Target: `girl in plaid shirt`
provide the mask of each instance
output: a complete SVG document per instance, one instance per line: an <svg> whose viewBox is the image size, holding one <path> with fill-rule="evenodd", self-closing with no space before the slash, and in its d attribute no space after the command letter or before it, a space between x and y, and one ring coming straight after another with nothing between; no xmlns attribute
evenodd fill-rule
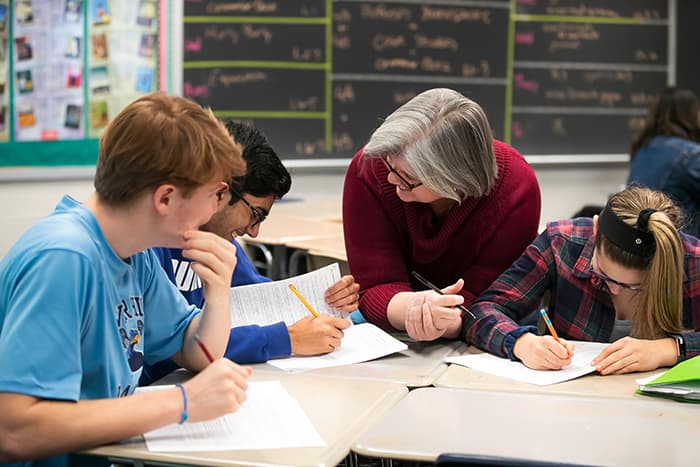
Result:
<svg viewBox="0 0 700 467"><path fill-rule="evenodd" d="M468 341L494 354L518 360L533 369L559 369L569 364L575 350L573 344L562 339L561 344L550 336L538 336L535 326L520 326L516 323L538 307L546 293L550 294L548 313L559 336L574 340L613 342L591 362L602 375L651 370L667 366L700 353L700 240L679 232L683 220L681 210L662 193L639 187L631 187L613 196L599 216L550 223L515 263L469 306L476 318L465 317L464 329Z"/></svg>

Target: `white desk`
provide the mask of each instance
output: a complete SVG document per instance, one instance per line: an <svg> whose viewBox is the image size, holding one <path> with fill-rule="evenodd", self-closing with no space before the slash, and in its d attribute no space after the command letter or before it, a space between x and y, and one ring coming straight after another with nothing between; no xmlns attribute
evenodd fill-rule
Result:
<svg viewBox="0 0 700 467"><path fill-rule="evenodd" d="M442 453L461 453L473 456L491 456L514 459L592 465L657 466L697 466L699 460L695 440L700 439L700 406L687 404L665 404L651 398L632 400L617 398L599 398L553 394L543 398L542 394L490 392L465 389L421 388L411 392L390 410L353 445L353 451L363 456L424 461L433 461Z"/></svg>
<svg viewBox="0 0 700 467"><path fill-rule="evenodd" d="M103 456L116 463L132 463L140 465L145 461L178 465L200 465L213 466L252 465L258 466L293 465L336 466L349 452L350 446L365 430L408 392L404 386L386 382L315 377L301 374L276 375L254 372L251 381L280 380L289 393L299 401L317 430L328 446L313 448L295 448L256 450L239 450L208 452L179 452L169 453L149 452L142 440L105 446L83 452L87 454ZM184 371L178 371L160 381L165 384L181 381L190 375Z"/></svg>
<svg viewBox="0 0 700 467"><path fill-rule="evenodd" d="M461 352L466 345L459 341L440 340L432 342L407 342L409 348L402 352L364 363L305 371L300 374L328 377L334 377L391 382L410 387L431 386L448 367L443 361L444 357ZM257 370L271 375L284 373L284 371L267 364L252 365Z"/></svg>
<svg viewBox="0 0 700 467"><path fill-rule="evenodd" d="M641 398L647 400L648 396L642 396L634 393L638 386L635 380L664 371L664 369L660 369L649 372L602 376L595 372L566 382L545 386L539 386L494 375L458 365L451 364L435 383L436 387L463 389L472 389L488 391L526 392L607 397ZM472 346L461 354L481 353L481 351Z"/></svg>

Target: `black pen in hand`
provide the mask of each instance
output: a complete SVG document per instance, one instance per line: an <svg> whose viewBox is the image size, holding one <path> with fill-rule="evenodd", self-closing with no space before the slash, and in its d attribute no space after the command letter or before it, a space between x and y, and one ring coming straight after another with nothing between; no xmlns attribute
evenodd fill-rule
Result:
<svg viewBox="0 0 700 467"><path fill-rule="evenodd" d="M417 279L421 283L425 286L431 289L437 293L441 295L445 295L439 288L430 282L415 271L412 272L413 277ZM475 321L476 319L475 315L468 309L462 305L457 305L457 308L461 310L462 312L470 315Z"/></svg>

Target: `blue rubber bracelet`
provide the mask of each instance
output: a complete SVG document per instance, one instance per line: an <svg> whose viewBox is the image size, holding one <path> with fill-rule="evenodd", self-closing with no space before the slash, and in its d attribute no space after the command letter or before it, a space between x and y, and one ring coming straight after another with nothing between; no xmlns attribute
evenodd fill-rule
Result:
<svg viewBox="0 0 700 467"><path fill-rule="evenodd" d="M183 410L181 414L181 418L178 424L182 424L186 422L188 418L188 414L187 410L188 406L188 401L186 391L183 385L181 384L176 384L176 385L181 391L183 399Z"/></svg>

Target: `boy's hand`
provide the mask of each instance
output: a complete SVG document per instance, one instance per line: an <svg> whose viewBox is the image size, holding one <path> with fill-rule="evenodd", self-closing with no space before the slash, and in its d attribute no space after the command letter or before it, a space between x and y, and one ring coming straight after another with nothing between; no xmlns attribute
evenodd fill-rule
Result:
<svg viewBox="0 0 700 467"><path fill-rule="evenodd" d="M338 318L327 315L321 315L317 318L309 315L288 327L290 338L292 353L298 355L315 355L329 353L339 346L344 335L342 330L349 327L351 323L347 319Z"/></svg>

